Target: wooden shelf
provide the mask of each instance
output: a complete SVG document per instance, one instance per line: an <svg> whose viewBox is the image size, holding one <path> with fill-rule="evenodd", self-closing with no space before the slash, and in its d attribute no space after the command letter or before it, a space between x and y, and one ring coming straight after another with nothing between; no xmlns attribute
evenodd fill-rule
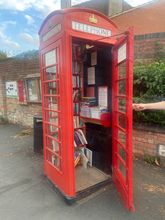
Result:
<svg viewBox="0 0 165 220"><path fill-rule="evenodd" d="M101 119L92 118L81 116L80 117L81 120L85 123L91 123L100 125L106 127L110 127L111 123L110 118L110 113L103 113L100 118Z"/></svg>
<svg viewBox="0 0 165 220"><path fill-rule="evenodd" d="M101 125L101 120L99 119L91 118L80 116L80 119L85 123L92 123Z"/></svg>

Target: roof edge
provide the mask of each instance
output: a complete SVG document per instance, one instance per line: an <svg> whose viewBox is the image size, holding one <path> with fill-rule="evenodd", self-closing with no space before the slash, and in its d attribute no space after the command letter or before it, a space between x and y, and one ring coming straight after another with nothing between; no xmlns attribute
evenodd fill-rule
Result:
<svg viewBox="0 0 165 220"><path fill-rule="evenodd" d="M58 10L54 11L47 16L44 20L39 30L38 34L40 35L41 32L46 22L52 17L59 14L66 14L74 12L81 12L85 11L86 12L93 13L97 14L97 15L102 17L106 20L110 22L113 26L117 28L116 24L112 21L111 21L109 17L98 11L93 9L85 8L78 8L74 7L76 8L70 8Z"/></svg>
<svg viewBox="0 0 165 220"><path fill-rule="evenodd" d="M153 4L160 1L161 0L153 0L149 2L148 2L133 8L122 12L112 16L109 16L110 19L113 18L123 15L127 13L129 13L136 10L149 5L152 4Z"/></svg>

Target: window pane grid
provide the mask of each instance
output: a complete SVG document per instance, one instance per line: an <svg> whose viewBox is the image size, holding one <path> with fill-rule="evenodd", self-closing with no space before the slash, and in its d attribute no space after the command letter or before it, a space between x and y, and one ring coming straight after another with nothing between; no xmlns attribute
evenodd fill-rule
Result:
<svg viewBox="0 0 165 220"><path fill-rule="evenodd" d="M60 170L61 168L61 137L60 108L60 104L59 85L58 62L57 56L58 48L56 48L46 53L44 59L45 63L45 67L41 70L43 70L43 87L44 93L43 98L44 102L43 104L44 114L44 118L46 142L46 156L47 162L54 166L58 169Z"/></svg>

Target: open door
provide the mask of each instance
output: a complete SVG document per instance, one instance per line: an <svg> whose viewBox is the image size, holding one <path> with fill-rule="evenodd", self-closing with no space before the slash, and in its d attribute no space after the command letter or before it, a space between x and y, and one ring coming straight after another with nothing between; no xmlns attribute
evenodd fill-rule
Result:
<svg viewBox="0 0 165 220"><path fill-rule="evenodd" d="M112 136L113 154L112 158L113 174L113 179L114 183L122 198L127 209L134 212L133 196L132 171L133 167L132 158L132 98L133 76L133 30L129 29L117 42L113 50L113 65L112 88Z"/></svg>

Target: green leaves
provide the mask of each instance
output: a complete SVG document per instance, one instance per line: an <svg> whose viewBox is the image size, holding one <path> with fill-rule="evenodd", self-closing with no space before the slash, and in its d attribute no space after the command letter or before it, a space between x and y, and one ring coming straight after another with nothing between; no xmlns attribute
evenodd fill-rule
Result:
<svg viewBox="0 0 165 220"><path fill-rule="evenodd" d="M140 64L135 66L134 71L134 102L137 103L144 103L162 101L160 100L165 100L165 62L161 61L155 61L155 62L148 64ZM165 125L165 111L146 111L142 112L134 112L134 121L140 123L148 123L152 124Z"/></svg>
<svg viewBox="0 0 165 220"><path fill-rule="evenodd" d="M0 60L8 58L7 57L7 53L3 51L0 51Z"/></svg>

